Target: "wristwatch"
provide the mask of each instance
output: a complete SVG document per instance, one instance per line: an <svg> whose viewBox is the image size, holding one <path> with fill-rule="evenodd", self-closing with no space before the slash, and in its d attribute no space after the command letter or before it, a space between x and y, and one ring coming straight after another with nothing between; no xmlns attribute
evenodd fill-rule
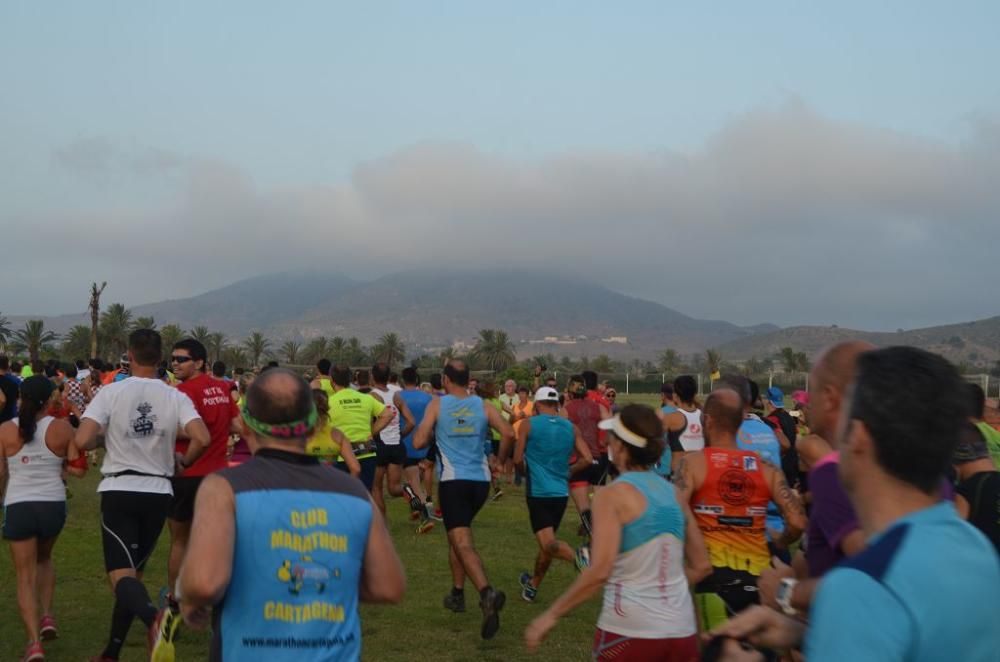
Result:
<svg viewBox="0 0 1000 662"><path fill-rule="evenodd" d="M787 616L795 616L798 612L791 604L793 592L799 580L792 578L783 578L778 587L775 600L778 605Z"/></svg>

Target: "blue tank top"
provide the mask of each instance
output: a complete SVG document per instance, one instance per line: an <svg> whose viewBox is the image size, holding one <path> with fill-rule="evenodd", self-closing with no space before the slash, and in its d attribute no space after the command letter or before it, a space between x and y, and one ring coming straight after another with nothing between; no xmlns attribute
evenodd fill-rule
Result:
<svg viewBox="0 0 1000 662"><path fill-rule="evenodd" d="M368 494L360 482L335 469L320 465L316 458L264 448L241 466L218 472L231 485L235 495L236 536L231 580L221 605L215 608L211 660L240 660L265 658L270 662L300 662L359 659L361 651L361 625L358 607L362 565L373 513Z"/></svg>
<svg viewBox="0 0 1000 662"><path fill-rule="evenodd" d="M648 470L622 473L616 480L631 484L645 497L647 504L645 511L635 520L623 526L619 553L626 553L663 534L672 534L683 542L685 527L683 512L677 501L673 485L656 474Z"/></svg>
<svg viewBox="0 0 1000 662"><path fill-rule="evenodd" d="M780 445L772 429L756 416L744 419L737 434L737 446L742 450L752 451L758 454L762 460L781 469L781 458ZM783 533L786 525L773 501L768 503L766 522L767 527Z"/></svg>
<svg viewBox="0 0 1000 662"><path fill-rule="evenodd" d="M662 477L666 478L671 476L672 452L668 435L670 434L665 431L663 436L664 448L659 461L652 467L652 471ZM663 414L670 414L679 410L673 405L664 405L660 407Z"/></svg>
<svg viewBox="0 0 1000 662"><path fill-rule="evenodd" d="M421 424L427 407L433 398L430 394L418 389L405 389L399 393L401 397L413 415L415 425L414 430ZM406 449L408 458L418 459L422 459L426 457L429 450L428 445L418 451L413 448L413 434L412 432L402 440Z"/></svg>
<svg viewBox="0 0 1000 662"><path fill-rule="evenodd" d="M490 481L490 472L488 461L483 451L483 441L487 438L488 426L483 400L475 395L460 398L450 395L440 397L440 409L435 428L435 435L438 451L438 472L440 481L457 480Z"/></svg>
<svg viewBox="0 0 1000 662"><path fill-rule="evenodd" d="M525 449L525 461L527 472L527 497L568 497L569 460L573 453L575 444L575 435L572 424L568 419L554 415L536 415L527 420L530 429Z"/></svg>

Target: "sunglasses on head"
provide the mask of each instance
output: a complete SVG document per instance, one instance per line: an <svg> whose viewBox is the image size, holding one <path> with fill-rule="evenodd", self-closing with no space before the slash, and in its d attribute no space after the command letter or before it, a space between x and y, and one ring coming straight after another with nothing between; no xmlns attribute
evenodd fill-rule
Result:
<svg viewBox="0 0 1000 662"><path fill-rule="evenodd" d="M191 357L187 356L171 355L171 362L174 363L182 364L193 360Z"/></svg>

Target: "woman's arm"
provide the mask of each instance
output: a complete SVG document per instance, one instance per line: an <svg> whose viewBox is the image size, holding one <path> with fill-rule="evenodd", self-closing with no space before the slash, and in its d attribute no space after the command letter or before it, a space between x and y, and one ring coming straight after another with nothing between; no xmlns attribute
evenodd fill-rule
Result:
<svg viewBox="0 0 1000 662"><path fill-rule="evenodd" d="M335 427L331 432L332 438L340 443L340 455L343 459L351 475L355 477L359 476L361 472L361 468L359 463L354 454L352 446L346 436Z"/></svg>

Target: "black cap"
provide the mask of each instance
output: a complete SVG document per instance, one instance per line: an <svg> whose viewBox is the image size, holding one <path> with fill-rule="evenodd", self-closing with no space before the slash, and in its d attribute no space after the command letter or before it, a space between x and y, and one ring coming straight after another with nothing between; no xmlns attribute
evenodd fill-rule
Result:
<svg viewBox="0 0 1000 662"><path fill-rule="evenodd" d="M20 388L20 395L22 399L31 401L41 405L48 401L55 389L54 383L47 377L40 375L34 375L22 381Z"/></svg>

